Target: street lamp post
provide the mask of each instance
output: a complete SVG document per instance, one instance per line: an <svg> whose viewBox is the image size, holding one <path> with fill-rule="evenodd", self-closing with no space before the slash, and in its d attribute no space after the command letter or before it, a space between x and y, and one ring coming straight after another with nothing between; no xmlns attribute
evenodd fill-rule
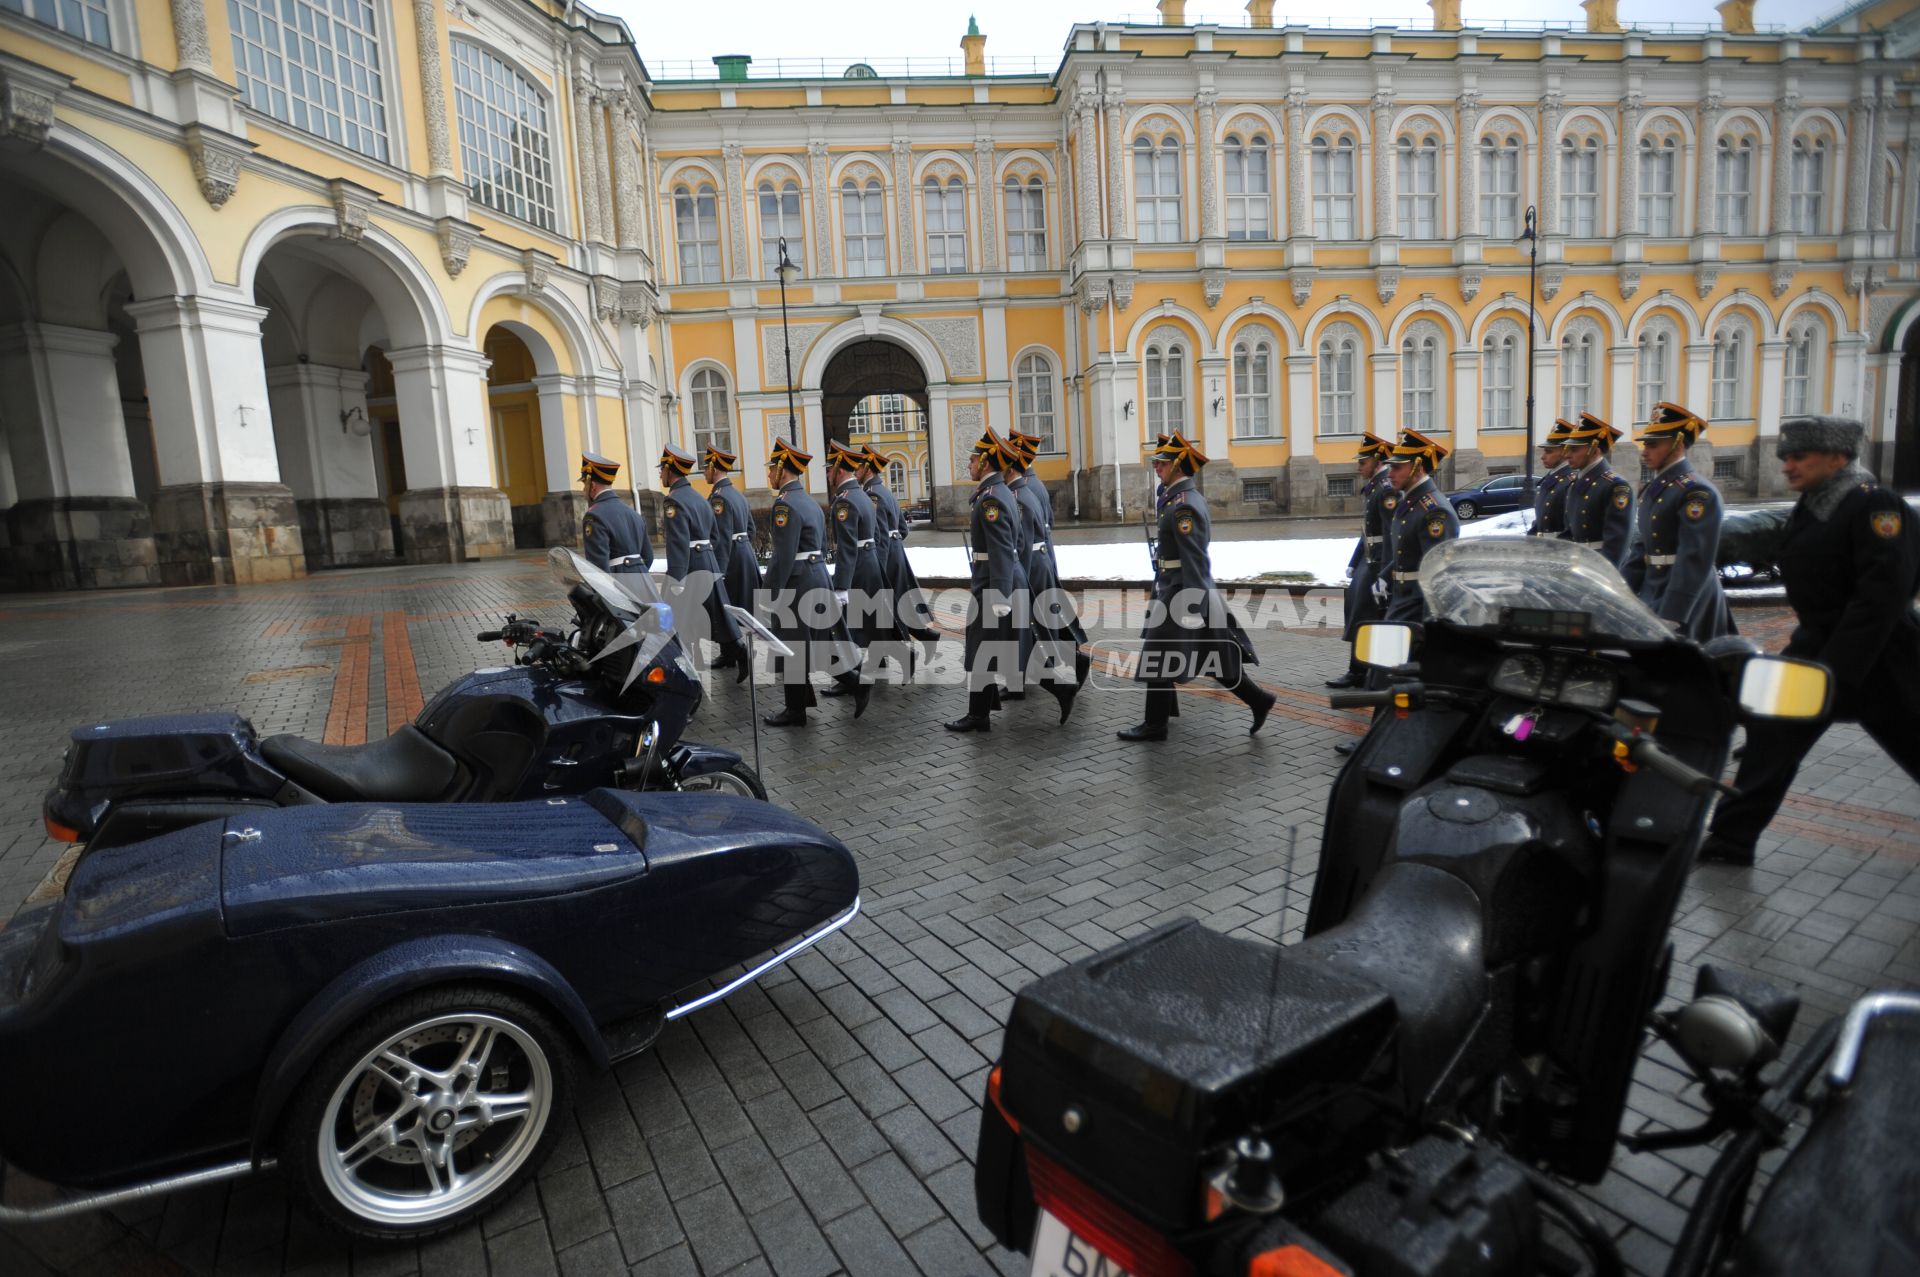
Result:
<svg viewBox="0 0 1920 1277"><path fill-rule="evenodd" d="M792 367L790 334L787 306L787 288L790 282L798 278L800 274L799 268L789 259L786 240L782 236L778 242L778 260L777 273L780 285L783 347L785 353L786 381L786 392L789 411L789 443L797 447L797 417L794 404L794 371Z"/></svg>
<svg viewBox="0 0 1920 1277"><path fill-rule="evenodd" d="M1520 238L1527 241L1529 250L1529 299L1527 345L1527 385L1524 430L1524 491L1528 509L1533 509L1535 502L1535 446L1533 438L1535 403L1535 281L1537 268L1538 238L1535 206L1527 206L1524 229Z"/></svg>

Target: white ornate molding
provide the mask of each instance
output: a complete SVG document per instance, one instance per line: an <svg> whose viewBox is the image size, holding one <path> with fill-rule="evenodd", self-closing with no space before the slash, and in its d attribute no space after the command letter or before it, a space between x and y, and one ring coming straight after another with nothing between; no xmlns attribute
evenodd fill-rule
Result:
<svg viewBox="0 0 1920 1277"><path fill-rule="evenodd" d="M1075 290L1076 301L1082 311L1090 314L1106 306L1109 296L1108 281L1103 277L1085 275L1077 282Z"/></svg>
<svg viewBox="0 0 1920 1277"><path fill-rule="evenodd" d="M557 262L555 258L536 249L526 248L521 253L521 262L524 278L523 291L530 296L546 290L551 280L551 273Z"/></svg>
<svg viewBox="0 0 1920 1277"><path fill-rule="evenodd" d="M211 48L202 0L171 0L171 15L180 69L212 73Z"/></svg>
<svg viewBox="0 0 1920 1277"><path fill-rule="evenodd" d="M413 4L425 126L429 150L430 177L451 177L453 173L452 148L438 30L438 16L434 0L414 0ZM176 12L183 4L197 7L201 0L175 0Z"/></svg>
<svg viewBox="0 0 1920 1277"><path fill-rule="evenodd" d="M1643 268L1640 264L1621 264L1618 269L1619 287L1623 299L1630 300L1641 287Z"/></svg>
<svg viewBox="0 0 1920 1277"><path fill-rule="evenodd" d="M71 78L55 74L25 63L12 62L0 66L0 137L20 140L35 148L44 144L54 121L56 105L61 94L72 82Z"/></svg>
<svg viewBox="0 0 1920 1277"><path fill-rule="evenodd" d="M245 157L253 148L252 143L200 124L187 125L185 133L193 173L208 203L215 209L221 208L236 190Z"/></svg>
<svg viewBox="0 0 1920 1277"><path fill-rule="evenodd" d="M624 282L608 276L596 276L593 281L593 293L596 313L603 322L622 324L636 324L643 329L650 325L656 314L657 304L653 288L644 282Z"/></svg>
<svg viewBox="0 0 1920 1277"><path fill-rule="evenodd" d="M1552 302L1564 286L1566 274L1564 267L1550 266L1541 271L1540 278L1542 300Z"/></svg>
<svg viewBox="0 0 1920 1277"><path fill-rule="evenodd" d="M982 403L954 403L950 408L950 416L956 475L965 475L973 444L983 435L986 425L986 409Z"/></svg>
<svg viewBox="0 0 1920 1277"><path fill-rule="evenodd" d="M976 137L973 144L975 181L980 217L981 269L990 272L1000 270L1000 258L1003 247L1000 239L998 212L998 185L995 174L995 145L992 137Z"/></svg>
<svg viewBox="0 0 1920 1277"><path fill-rule="evenodd" d="M1777 299L1783 296L1791 286L1797 270L1797 262L1793 260L1785 260L1772 263L1770 267L1770 285L1772 296Z"/></svg>
<svg viewBox="0 0 1920 1277"><path fill-rule="evenodd" d="M333 237L352 243L359 243L367 226L373 209L378 202L378 193L342 178L334 178L329 181L330 196L336 219Z"/></svg>
<svg viewBox="0 0 1920 1277"><path fill-rule="evenodd" d="M811 138L807 147L808 161L814 198L815 258L813 268L815 274L825 274L833 260L832 221L832 194L829 188L830 146L824 138Z"/></svg>
<svg viewBox="0 0 1920 1277"><path fill-rule="evenodd" d="M1222 298L1227 280L1227 272L1223 269L1204 271L1202 276L1205 305L1210 310L1216 308Z"/></svg>
<svg viewBox="0 0 1920 1277"><path fill-rule="evenodd" d="M979 327L975 318L962 316L916 320L915 325L929 335L940 350L952 376L977 376L981 373Z"/></svg>
<svg viewBox="0 0 1920 1277"><path fill-rule="evenodd" d="M1311 269L1296 269L1289 273L1289 282L1293 306L1297 309L1304 307L1311 293L1315 276Z"/></svg>
<svg viewBox="0 0 1920 1277"><path fill-rule="evenodd" d="M1460 276L1460 287L1463 300L1467 302L1473 301L1483 287L1483 273L1480 267L1475 266L1462 269Z"/></svg>
<svg viewBox="0 0 1920 1277"><path fill-rule="evenodd" d="M1376 270L1376 290L1381 304L1389 304L1396 294L1400 285L1401 273L1398 267L1382 267Z"/></svg>
<svg viewBox="0 0 1920 1277"><path fill-rule="evenodd" d="M1717 284L1720 268L1718 262L1699 262L1695 268L1695 285L1697 297L1703 301L1712 293Z"/></svg>
<svg viewBox="0 0 1920 1277"><path fill-rule="evenodd" d="M443 263L449 276L456 277L463 271L480 233L479 227L454 217L441 217L436 221L436 231Z"/></svg>
<svg viewBox="0 0 1920 1277"><path fill-rule="evenodd" d="M808 350L815 340L834 325L825 322L795 323L785 330L777 325L762 329L762 364L765 375L763 385L770 387L784 387L797 384L797 377L789 375L786 355L789 340L796 365L803 365Z"/></svg>
<svg viewBox="0 0 1920 1277"><path fill-rule="evenodd" d="M1135 282L1134 277L1129 274L1122 274L1112 277L1110 284L1115 306L1123 312L1130 308Z"/></svg>

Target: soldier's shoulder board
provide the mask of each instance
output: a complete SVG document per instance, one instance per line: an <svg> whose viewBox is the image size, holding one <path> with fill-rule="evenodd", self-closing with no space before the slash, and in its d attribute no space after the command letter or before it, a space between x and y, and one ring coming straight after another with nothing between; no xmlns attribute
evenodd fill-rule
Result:
<svg viewBox="0 0 1920 1277"><path fill-rule="evenodd" d="M1188 493L1183 491L1172 495L1167 500L1165 504L1168 508L1187 504Z"/></svg>

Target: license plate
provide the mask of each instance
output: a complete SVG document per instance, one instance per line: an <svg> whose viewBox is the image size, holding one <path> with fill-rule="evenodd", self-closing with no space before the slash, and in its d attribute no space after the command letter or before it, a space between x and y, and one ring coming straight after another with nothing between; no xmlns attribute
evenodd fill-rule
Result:
<svg viewBox="0 0 1920 1277"><path fill-rule="evenodd" d="M1076 1235L1062 1220L1042 1209L1033 1244L1030 1277L1130 1277L1121 1265L1100 1253L1092 1243Z"/></svg>

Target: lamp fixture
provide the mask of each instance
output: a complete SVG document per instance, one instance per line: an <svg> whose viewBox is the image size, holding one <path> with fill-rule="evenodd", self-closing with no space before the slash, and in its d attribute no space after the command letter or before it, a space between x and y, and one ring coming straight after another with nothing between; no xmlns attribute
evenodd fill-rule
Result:
<svg viewBox="0 0 1920 1277"><path fill-rule="evenodd" d="M1130 400L1123 405L1122 412L1123 418L1130 418L1135 410L1135 405L1134 401Z"/></svg>
<svg viewBox="0 0 1920 1277"><path fill-rule="evenodd" d="M364 407L356 404L341 411L340 418L343 434L351 434L358 437L365 437L371 434L371 424Z"/></svg>

